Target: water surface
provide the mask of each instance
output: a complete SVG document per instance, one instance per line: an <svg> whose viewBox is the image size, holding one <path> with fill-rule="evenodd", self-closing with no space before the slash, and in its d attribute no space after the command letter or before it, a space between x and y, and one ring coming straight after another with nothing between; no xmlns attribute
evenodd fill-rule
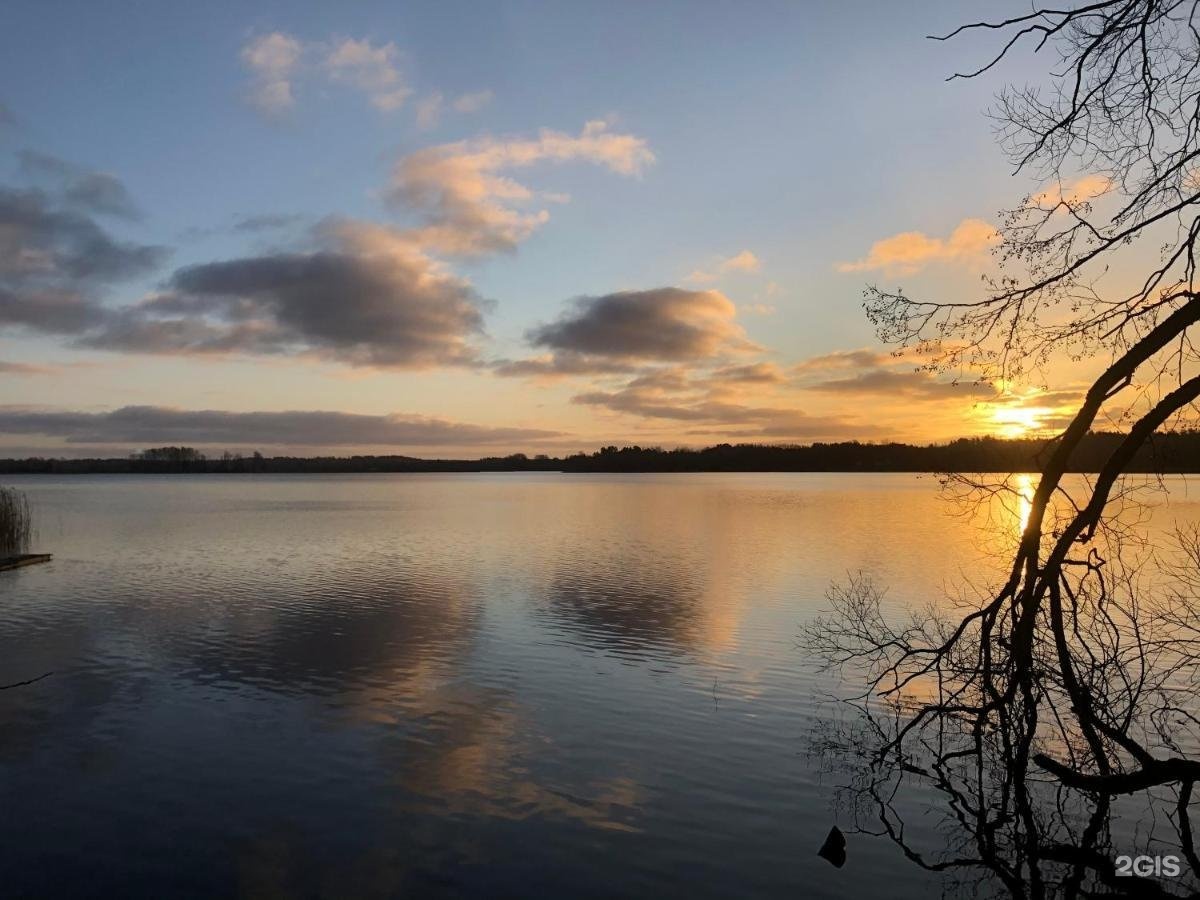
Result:
<svg viewBox="0 0 1200 900"><path fill-rule="evenodd" d="M822 608L829 583L861 569L885 584L897 602L922 602L997 565L994 537L951 514L932 479L905 475L504 475L104 476L10 479L29 494L51 564L0 574L0 684L55 672L29 687L0 692L0 870L5 896L483 897L927 897L936 884L886 842L852 837L846 868L837 871L814 855L830 825L845 818L832 804L836 777L808 749L824 688L795 644L800 625ZM1200 521L1195 491L1172 487L1172 514ZM998 530L1015 529L1018 512L1000 511Z"/></svg>

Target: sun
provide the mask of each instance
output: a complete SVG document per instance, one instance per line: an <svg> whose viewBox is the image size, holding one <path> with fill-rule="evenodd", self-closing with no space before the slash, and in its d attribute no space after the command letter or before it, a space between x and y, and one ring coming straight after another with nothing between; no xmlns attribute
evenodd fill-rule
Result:
<svg viewBox="0 0 1200 900"><path fill-rule="evenodd" d="M995 435L1005 438L1020 438L1041 432L1045 428L1043 418L1054 412L1049 407L1002 407L994 409L992 415L992 423Z"/></svg>

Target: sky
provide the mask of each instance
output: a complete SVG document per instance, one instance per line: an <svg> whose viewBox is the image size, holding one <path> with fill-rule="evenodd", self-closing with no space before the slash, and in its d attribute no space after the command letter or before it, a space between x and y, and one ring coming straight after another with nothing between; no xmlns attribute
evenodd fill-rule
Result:
<svg viewBox="0 0 1200 900"><path fill-rule="evenodd" d="M978 294L1001 210L1044 187L1012 173L984 112L1003 83L1036 80L1051 60L1015 56L986 79L945 81L996 49L986 34L940 44L925 37L1008 8L975 2L721 3L50 3L15 0L0 38L0 455L122 455L150 445L189 444L207 452L366 453L448 456L589 451L607 443L697 447L720 442L937 441L973 434L1019 435L1051 424L1079 375L1065 368L1040 384L992 386L917 370L922 360L879 343L861 308L864 286L900 287L947 299Z"/></svg>

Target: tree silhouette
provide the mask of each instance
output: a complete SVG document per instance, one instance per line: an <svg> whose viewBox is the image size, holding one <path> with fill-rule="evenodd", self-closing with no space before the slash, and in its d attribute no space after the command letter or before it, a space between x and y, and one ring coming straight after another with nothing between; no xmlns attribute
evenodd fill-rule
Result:
<svg viewBox="0 0 1200 900"><path fill-rule="evenodd" d="M1200 40L1196 1L1118 0L1062 9L1042 9L1001 22L968 24L939 40L972 31L997 34L1001 48L984 66L953 78L980 78L1020 48L1059 54L1046 87L1006 88L993 111L1002 143L1017 167L1049 185L1005 215L996 254L999 271L978 298L938 300L869 287L864 305L883 340L927 346L934 368L972 372L1000 384L1040 376L1059 353L1100 368L1070 424L1047 445L1023 530L1002 585L954 612L931 607L898 624L869 580L855 579L830 595L835 614L808 627L804 643L829 664L856 666L869 688L856 702L871 739L869 794L889 775L917 779L942 791L977 841L977 853L945 863L953 868L982 866L997 875L1015 897L1158 892L1145 881L1112 878L1112 858L1096 852L1114 799L1136 794L1153 807L1168 791L1178 851L1200 874L1189 815L1195 781L1200 778L1200 722L1185 690L1200 679L1200 540L1183 532L1172 547L1152 547L1143 526L1122 514L1138 496L1124 475L1159 433L1189 420L1200 392L1195 336L1200 311L1194 258L1200 223ZM1091 480L1067 481L1071 458L1104 415L1120 417L1124 428ZM985 499L1014 493L1010 480L960 476L948 479L962 497Z"/></svg>

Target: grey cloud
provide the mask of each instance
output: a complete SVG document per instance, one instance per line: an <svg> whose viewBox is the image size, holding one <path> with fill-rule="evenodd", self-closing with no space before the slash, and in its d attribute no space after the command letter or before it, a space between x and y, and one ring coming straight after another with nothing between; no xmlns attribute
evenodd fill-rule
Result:
<svg viewBox="0 0 1200 900"><path fill-rule="evenodd" d="M0 129L12 126L16 124L16 118L11 109L4 103L0 101Z"/></svg>
<svg viewBox="0 0 1200 900"><path fill-rule="evenodd" d="M0 360L0 374L4 374L21 376L54 374L57 370L53 367L22 363L4 361Z"/></svg>
<svg viewBox="0 0 1200 900"><path fill-rule="evenodd" d="M708 422L726 424L739 424L793 414L790 410L749 407L738 404L704 400L696 402L688 402L679 398L648 394L637 388L626 388L615 392L589 392L574 396L572 402L580 404L602 406L612 410L649 418L669 419L679 421Z"/></svg>
<svg viewBox="0 0 1200 900"><path fill-rule="evenodd" d="M582 393L571 398L573 403L588 405L602 406L611 410L651 418L658 418L685 421L696 421L712 419L714 411L697 405L689 405L672 398L651 396L636 389L623 389L615 392L594 391Z"/></svg>
<svg viewBox="0 0 1200 900"><path fill-rule="evenodd" d="M122 242L115 239L88 217L73 211L56 208L47 194L39 190L17 190L0 187L0 278L9 284L18 279L24 283L33 284L64 280L110 282L138 275L150 270L160 262L165 252L163 248Z"/></svg>
<svg viewBox="0 0 1200 900"><path fill-rule="evenodd" d="M780 384L786 382L787 378L776 364L768 362L759 363L737 366L727 366L716 369L711 376L712 380L719 383L744 384Z"/></svg>
<svg viewBox="0 0 1200 900"><path fill-rule="evenodd" d="M896 361L891 354L867 349L836 351L807 359L795 366L796 372L804 372L848 368L864 368L884 365Z"/></svg>
<svg viewBox="0 0 1200 900"><path fill-rule="evenodd" d="M636 380L622 389L611 392L587 392L574 397L571 402L604 407L614 411L646 418L707 424L706 429L696 429L694 433L713 433L732 427L740 428L739 436L766 436L814 438L872 434L876 429L831 416L811 416L792 408L754 406L715 399L710 395L688 395L689 387L674 395L668 392L678 384L669 373L666 382Z"/></svg>
<svg viewBox="0 0 1200 900"><path fill-rule="evenodd" d="M50 290L19 292L8 290L0 283L0 326L14 326L51 334L75 335L103 321L104 313L100 307L77 293Z"/></svg>
<svg viewBox="0 0 1200 900"><path fill-rule="evenodd" d="M583 375L625 374L631 371L631 365L615 360L592 357L568 352L520 360L500 360L492 363L493 371L500 376L513 377L557 377Z"/></svg>
<svg viewBox="0 0 1200 900"><path fill-rule="evenodd" d="M76 345L87 348L137 353L158 354L186 353L203 354L240 353L277 354L287 352L292 346L281 333L271 327L245 323L237 324L213 323L200 318L157 318L146 312L154 306L151 302L114 310L102 318L98 327L77 338Z"/></svg>
<svg viewBox="0 0 1200 900"><path fill-rule="evenodd" d="M18 154L21 171L29 177L49 179L61 193L63 200L70 206L86 212L111 215L132 220L140 219L141 215L124 184L115 176L102 172L93 171L50 155L31 150L23 150Z"/></svg>
<svg viewBox="0 0 1200 900"><path fill-rule="evenodd" d="M16 190L0 187L0 327L13 326L54 334L79 334L100 324L106 315L95 296L106 285L147 273L157 266L166 254L164 248L120 242L84 214L56 207L49 196L40 190Z"/></svg>
<svg viewBox="0 0 1200 900"><path fill-rule="evenodd" d="M300 214L261 214L240 217L235 223L232 230L236 232L251 233L281 229L302 222L305 217Z"/></svg>
<svg viewBox="0 0 1200 900"><path fill-rule="evenodd" d="M976 382L959 382L941 381L931 374L923 371L896 371L880 369L874 369L851 377L831 380L805 385L808 390L847 394L872 394L895 395L929 398L955 397L994 398L997 392L990 385Z"/></svg>
<svg viewBox="0 0 1200 900"><path fill-rule="evenodd" d="M648 362L703 363L718 360L724 354L757 350L734 320L736 309L730 300L718 291L693 291L670 287L652 289L581 297L574 301L570 310L556 321L530 329L525 335L531 345L549 350L549 354L521 360L501 360L493 363L493 370L500 376L552 377L633 373ZM769 381L769 363L759 366L727 367L722 371L733 379Z"/></svg>
<svg viewBox="0 0 1200 900"><path fill-rule="evenodd" d="M734 323L735 307L725 296L715 291L690 291L672 287L623 292L581 298L575 302L574 309L556 322L537 327L527 334L531 344L560 352L627 360L693 361L712 357L724 351L754 349L740 328Z"/></svg>
<svg viewBox="0 0 1200 900"><path fill-rule="evenodd" d="M214 226L190 226L179 232L179 239L190 243L207 239L220 235L234 234L241 235L255 235L281 231L311 221L310 217L297 213L266 213L262 214L244 214L231 217L225 224Z"/></svg>
<svg viewBox="0 0 1200 900"><path fill-rule="evenodd" d="M771 439L797 441L856 440L877 438L888 433L885 429L875 425L849 421L833 416L810 416L803 413L792 412L791 414L767 421L758 422L748 427L737 426L726 428L692 429L689 434L719 434L729 440L760 440Z"/></svg>
<svg viewBox="0 0 1200 900"><path fill-rule="evenodd" d="M322 411L237 412L214 410L189 410L149 406L127 406L108 412L87 412L0 405L0 433L11 435L36 435L62 440L69 444L155 444L178 443L194 445L245 446L381 446L404 447L507 444L558 436L559 432L525 428L480 426L426 417L394 415L367 415Z"/></svg>
<svg viewBox="0 0 1200 900"><path fill-rule="evenodd" d="M351 240L342 250L307 253L285 253L202 264L178 270L167 282L165 293L114 313L99 331L84 336L80 343L92 347L140 352L241 353L309 353L351 364L391 367L418 367L439 364L471 364L475 354L469 340L482 332L481 301L467 283L437 271L431 261L419 255L356 252Z"/></svg>
<svg viewBox="0 0 1200 900"><path fill-rule="evenodd" d="M279 252L190 266L176 271L155 296L134 304L112 307L100 305L93 294L100 285L147 271L163 257L161 249L117 242L85 215L53 208L43 192L0 190L0 324L74 336L76 346L138 353L188 353L309 354L355 365L407 368L449 364L475 365L474 339L483 333L482 301L467 282L452 275L393 231L352 221L328 220L314 230L315 241L324 248L311 252Z"/></svg>
<svg viewBox="0 0 1200 900"><path fill-rule="evenodd" d="M649 391L683 393L694 393L701 390L701 386L693 382L688 369L682 366L649 369L628 382L625 389L635 391Z"/></svg>

